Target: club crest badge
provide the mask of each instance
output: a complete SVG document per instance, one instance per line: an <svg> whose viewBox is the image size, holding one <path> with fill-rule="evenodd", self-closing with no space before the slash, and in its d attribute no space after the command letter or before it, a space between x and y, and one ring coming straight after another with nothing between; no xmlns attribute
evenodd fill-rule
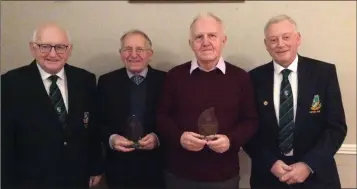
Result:
<svg viewBox="0 0 357 189"><path fill-rule="evenodd" d="M84 112L83 121L84 127L87 128L89 123L89 112Z"/></svg>
<svg viewBox="0 0 357 189"><path fill-rule="evenodd" d="M322 102L321 104L319 95L314 95L312 104L310 108L310 113L320 113L321 108L322 106Z"/></svg>

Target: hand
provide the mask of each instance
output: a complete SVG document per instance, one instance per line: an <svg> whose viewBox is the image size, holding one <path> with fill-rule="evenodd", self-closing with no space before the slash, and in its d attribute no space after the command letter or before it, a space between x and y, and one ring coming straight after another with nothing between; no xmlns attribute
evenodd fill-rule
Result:
<svg viewBox="0 0 357 189"><path fill-rule="evenodd" d="M140 149L150 150L154 149L157 145L158 144L157 137L154 133L149 133L151 134L148 134L143 138L140 140L139 139L139 144L141 145Z"/></svg>
<svg viewBox="0 0 357 189"><path fill-rule="evenodd" d="M300 162L290 165L292 169L292 170L284 174L280 179L281 182L285 182L290 185L291 184L300 183L304 182L311 172L309 168L306 164L302 162Z"/></svg>
<svg viewBox="0 0 357 189"><path fill-rule="evenodd" d="M281 178L283 175L292 170L292 167L291 167L283 162L284 161L278 160L277 160L272 167L270 171L278 178Z"/></svg>
<svg viewBox="0 0 357 189"><path fill-rule="evenodd" d="M101 179L101 175L96 175L98 176L91 176L89 182L89 187L94 187L99 184L99 183Z"/></svg>
<svg viewBox="0 0 357 189"><path fill-rule="evenodd" d="M130 141L124 137L120 135L114 134L111 140L111 144L114 149L118 151L125 152L130 152L134 150L136 149L134 148L130 148L130 146L134 144L132 141Z"/></svg>
<svg viewBox="0 0 357 189"><path fill-rule="evenodd" d="M201 140L202 136L196 133L192 132L185 132L181 135L180 142L182 146L182 147L190 151L198 151L202 150L205 145L207 142L206 140L202 139Z"/></svg>
<svg viewBox="0 0 357 189"><path fill-rule="evenodd" d="M212 140L208 140L207 144L209 147L209 148L218 153L222 153L226 152L229 148L230 146L230 142L227 136L225 135L218 134L213 136L209 136L206 138L215 138Z"/></svg>

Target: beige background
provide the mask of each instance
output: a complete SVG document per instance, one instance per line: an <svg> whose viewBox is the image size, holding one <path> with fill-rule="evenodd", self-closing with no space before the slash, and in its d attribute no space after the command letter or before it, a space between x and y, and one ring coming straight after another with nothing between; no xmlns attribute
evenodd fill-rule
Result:
<svg viewBox="0 0 357 189"><path fill-rule="evenodd" d="M155 54L151 65L162 70L166 70L192 58L193 55L188 45L188 33L189 25L195 15L201 12L211 11L223 19L227 30L228 42L224 54L225 59L236 65L248 70L269 61L270 57L266 51L263 42L263 27L268 18L277 14L286 13L294 18L302 35L302 44L300 48L300 54L336 64L349 128L345 144L356 144L356 2L350 1L318 1L314 2L304 1L273 1L269 2L249 1L242 3L162 3L130 4L126 1L100 2L51 1L41 2L6 2L1 2L1 73L29 63L32 59L28 47L28 43L36 26L45 21L52 20L59 22L69 30L74 46L73 54L69 63L86 69L98 75L122 67L118 56L119 38L124 31L134 28L141 29L148 33L154 44ZM355 160L355 155L341 155L337 157L340 167L344 187L356 187ZM243 165L242 171L243 185L246 186L249 175L247 166ZM243 162L250 163L247 158L243 157Z"/></svg>

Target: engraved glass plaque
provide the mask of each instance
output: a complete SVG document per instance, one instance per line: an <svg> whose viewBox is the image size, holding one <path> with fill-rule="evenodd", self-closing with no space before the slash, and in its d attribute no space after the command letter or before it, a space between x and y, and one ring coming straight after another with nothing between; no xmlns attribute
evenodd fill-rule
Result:
<svg viewBox="0 0 357 189"><path fill-rule="evenodd" d="M136 148L140 148L140 145L138 141L142 138L144 134L144 130L140 121L138 117L134 115L130 117L129 117L127 121L124 135L127 139L134 142L135 143L131 146L129 147Z"/></svg>
<svg viewBox="0 0 357 189"><path fill-rule="evenodd" d="M210 107L210 108L204 110L200 115L198 119L198 132L201 136L202 134L202 139L211 140L217 139L215 137L211 138L207 137L209 136L213 136L218 133L218 121L215 115L215 109L214 107Z"/></svg>

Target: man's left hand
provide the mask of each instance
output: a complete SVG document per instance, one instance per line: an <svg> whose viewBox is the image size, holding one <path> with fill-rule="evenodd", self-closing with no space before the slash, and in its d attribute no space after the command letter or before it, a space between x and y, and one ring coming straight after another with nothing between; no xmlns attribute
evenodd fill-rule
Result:
<svg viewBox="0 0 357 189"><path fill-rule="evenodd" d="M290 165L292 168L292 170L283 175L280 179L281 182L285 182L290 185L293 184L297 183L301 183L305 181L307 179L311 172L309 168L306 164L302 162L300 162Z"/></svg>
<svg viewBox="0 0 357 189"><path fill-rule="evenodd" d="M227 136L225 135L218 134L213 136L214 140L209 140L207 143L208 147L214 151L218 153L222 153L226 152L229 148L230 146L230 142ZM213 138L209 136L208 136L208 138Z"/></svg>
<svg viewBox="0 0 357 189"><path fill-rule="evenodd" d="M140 140L139 139L139 144L141 145L140 149L149 150L150 150L154 149L157 145L158 144L157 137L154 133L149 133L151 134L148 134L143 138Z"/></svg>
<svg viewBox="0 0 357 189"><path fill-rule="evenodd" d="M93 187L97 186L99 183L101 179L101 175L96 175L98 176L91 176L89 182L89 186L90 188Z"/></svg>

